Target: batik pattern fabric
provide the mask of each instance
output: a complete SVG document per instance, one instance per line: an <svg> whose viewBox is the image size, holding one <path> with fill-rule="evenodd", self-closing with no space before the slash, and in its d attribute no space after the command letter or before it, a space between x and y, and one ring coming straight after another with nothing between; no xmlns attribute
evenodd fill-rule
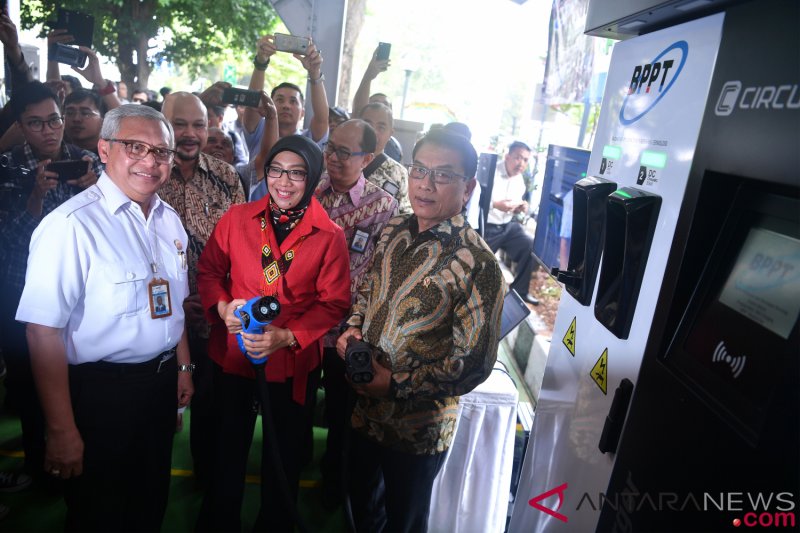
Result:
<svg viewBox="0 0 800 533"><path fill-rule="evenodd" d="M354 301L359 286L371 263L378 238L389 219L397 214L397 201L387 192L366 180L362 175L354 186L348 191L340 193L331 188L329 175L324 174L316 193L318 200L333 222L343 229L349 252L351 281L350 290ZM334 347L339 331L338 326L324 338L324 347Z"/></svg>
<svg viewBox="0 0 800 533"><path fill-rule="evenodd" d="M190 293L194 295L197 291L197 265L199 258L219 219L227 212L231 205L246 202L243 186L233 166L201 152L193 177L185 181L177 167L173 167L170 178L159 190L159 196L177 211L190 238L187 252Z"/></svg>
<svg viewBox="0 0 800 533"><path fill-rule="evenodd" d="M376 168L370 172L365 172L365 176L369 182L374 184L392 194L398 202L398 209L400 214L411 214L412 210L408 194L408 173L405 167L401 164L389 157L385 157L385 160Z"/></svg>
<svg viewBox="0 0 800 533"><path fill-rule="evenodd" d="M359 395L351 420L353 428L367 438L394 450L415 454L435 454L447 450L452 443L456 427L458 397L472 390L488 377L496 359L503 297L502 275L495 256L461 214L450 218L425 231L419 232L416 216L398 216L390 220L380 236L371 268L360 287L348 324L361 328L364 339L376 348L376 361L392 371L389 396L382 398Z"/></svg>

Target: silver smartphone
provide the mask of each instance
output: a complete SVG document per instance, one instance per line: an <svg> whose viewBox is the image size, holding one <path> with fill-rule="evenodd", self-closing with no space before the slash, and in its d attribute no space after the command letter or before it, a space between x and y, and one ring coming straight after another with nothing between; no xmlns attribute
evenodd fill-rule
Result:
<svg viewBox="0 0 800 533"><path fill-rule="evenodd" d="M305 37L276 33L274 36L274 43L278 51L280 51L301 54L305 54L309 43L309 39Z"/></svg>

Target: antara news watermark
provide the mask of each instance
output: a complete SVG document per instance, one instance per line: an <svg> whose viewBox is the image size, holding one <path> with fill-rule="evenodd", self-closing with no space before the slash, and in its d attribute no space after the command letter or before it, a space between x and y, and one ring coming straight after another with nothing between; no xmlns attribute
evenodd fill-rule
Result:
<svg viewBox="0 0 800 533"><path fill-rule="evenodd" d="M791 492L755 492L741 491L719 492L691 492L683 494L675 492L644 492L628 489L612 495L602 493L592 494L584 492L579 499L574 511L600 511L604 506L613 511L627 515L642 512L670 512L691 511L737 513L742 513L731 521L734 526L761 527L796 528L797 495ZM568 510L561 510L569 484L565 483L533 498L528 502L531 506L564 522L569 522ZM549 506L544 503L545 499L554 504ZM550 498L555 496L559 499L556 503Z"/></svg>

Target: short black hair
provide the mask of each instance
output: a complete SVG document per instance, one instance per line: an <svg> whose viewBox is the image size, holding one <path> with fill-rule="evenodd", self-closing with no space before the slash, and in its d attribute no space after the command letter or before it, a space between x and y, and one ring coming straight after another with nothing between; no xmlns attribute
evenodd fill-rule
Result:
<svg viewBox="0 0 800 533"><path fill-rule="evenodd" d="M77 104L86 100L90 100L99 112L101 117L103 117L107 111L107 107L103 101L102 97L94 90L82 89L78 89L80 90L74 91L67 96L64 101L64 109L68 105Z"/></svg>
<svg viewBox="0 0 800 533"><path fill-rule="evenodd" d="M514 141L509 145L508 149L508 153L510 153L515 150L520 149L521 149L525 150L529 152L533 150L525 143L521 141Z"/></svg>
<svg viewBox="0 0 800 533"><path fill-rule="evenodd" d="M276 91L282 88L288 88L296 91L299 93L299 97L302 105L304 105L304 97L301 89L296 85L292 83L288 82L283 82L278 85L272 89L270 96L274 98Z"/></svg>
<svg viewBox="0 0 800 533"><path fill-rule="evenodd" d="M15 89L13 96L9 103L12 109L15 121L20 121L21 116L29 105L34 105L49 99L53 100L58 108L58 101L56 96L46 85L39 81L32 81Z"/></svg>
<svg viewBox="0 0 800 533"><path fill-rule="evenodd" d="M74 91L78 90L82 88L81 84L77 77L70 75L61 75L61 80L69 84L71 89L69 90Z"/></svg>
<svg viewBox="0 0 800 533"><path fill-rule="evenodd" d="M219 117L224 118L226 106L220 105L207 105L207 110L212 110L215 115Z"/></svg>
<svg viewBox="0 0 800 533"><path fill-rule="evenodd" d="M392 108L380 102L374 102L366 105L359 111L359 117L363 116L364 112L370 110L378 110L382 111L386 113L389 119L389 125L393 127L393 115Z"/></svg>
<svg viewBox="0 0 800 533"><path fill-rule="evenodd" d="M427 144L432 144L453 150L459 153L465 176L470 179L474 177L477 169L478 156L476 150L468 139L462 135L449 131L442 127L437 128L431 128L428 133L415 144L412 154L413 159L421 147Z"/></svg>

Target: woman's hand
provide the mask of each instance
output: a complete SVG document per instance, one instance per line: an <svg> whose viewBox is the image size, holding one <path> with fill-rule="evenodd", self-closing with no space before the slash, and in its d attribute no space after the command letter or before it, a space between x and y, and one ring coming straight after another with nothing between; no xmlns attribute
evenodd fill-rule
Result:
<svg viewBox="0 0 800 533"><path fill-rule="evenodd" d="M264 328L263 334L252 334L242 333L243 341L249 356L254 359L260 359L270 355L276 351L283 348L288 347L294 338L293 333L287 329L274 327L269 325Z"/></svg>
<svg viewBox="0 0 800 533"><path fill-rule="evenodd" d="M219 301L217 305L217 310L220 317L225 323L229 333L234 334L241 333L242 327L240 319L234 315L234 310L246 304L248 300L240 299L236 299L230 302Z"/></svg>

